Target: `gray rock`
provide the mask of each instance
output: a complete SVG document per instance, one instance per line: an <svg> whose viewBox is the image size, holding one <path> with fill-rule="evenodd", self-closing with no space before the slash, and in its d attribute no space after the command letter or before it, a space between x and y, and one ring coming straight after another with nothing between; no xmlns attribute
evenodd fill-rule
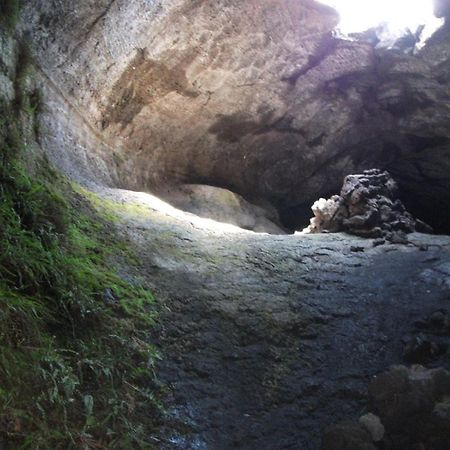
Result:
<svg viewBox="0 0 450 450"><path fill-rule="evenodd" d="M364 172L360 175L350 175L346 177L339 196L333 196L330 200L321 199L315 203L312 208L315 217L310 220L311 224L304 232L314 233L326 231L331 232L343 231L363 237L378 238L383 237L395 244L408 244L406 233L413 233L417 227L424 228L422 221L418 226L416 220L406 210L404 206L398 198L398 186L388 173L373 169ZM428 231L432 230L428 226Z"/></svg>
<svg viewBox="0 0 450 450"><path fill-rule="evenodd" d="M379 417L369 412L368 414L361 416L358 422L365 427L372 437L374 442L378 442L382 440L385 434L385 429Z"/></svg>
<svg viewBox="0 0 450 450"><path fill-rule="evenodd" d="M165 198L173 205L178 208L192 213L205 218L209 218L219 222L232 224L245 229L257 232L266 232L270 234L286 234L286 232L281 226L277 211L271 206L264 207L255 205L248 202L241 196L226 189L211 186L199 185L183 185L177 189L166 193Z"/></svg>

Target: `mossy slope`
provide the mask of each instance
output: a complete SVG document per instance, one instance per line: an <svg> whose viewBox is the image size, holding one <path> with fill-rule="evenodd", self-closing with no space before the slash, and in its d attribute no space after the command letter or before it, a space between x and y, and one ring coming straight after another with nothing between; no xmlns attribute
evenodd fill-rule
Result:
<svg viewBox="0 0 450 450"><path fill-rule="evenodd" d="M42 158L38 160L32 174L24 160L30 156L26 144L35 136L25 136L25 116L36 113L37 108L25 107L36 102L36 97L28 98L16 79L16 102L0 104L0 447L6 449L133 448L149 448L148 437L155 427L160 413L157 398L160 390L153 369L154 361L158 356L149 339L155 316L152 294L145 287L119 277L122 264L133 264L129 249L114 235L114 226L91 206L89 201L78 192ZM18 73L25 73L22 66Z"/></svg>

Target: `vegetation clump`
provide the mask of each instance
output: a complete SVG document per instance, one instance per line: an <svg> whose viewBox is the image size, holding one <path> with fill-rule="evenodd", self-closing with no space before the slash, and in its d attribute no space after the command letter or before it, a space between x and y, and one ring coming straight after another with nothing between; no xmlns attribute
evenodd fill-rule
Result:
<svg viewBox="0 0 450 450"><path fill-rule="evenodd" d="M130 250L114 235L114 226L91 206L88 200L78 192L42 158L31 174L25 161L27 151L20 116L37 112L37 97L22 98L28 94L21 92L20 102L12 105L0 104L0 445L1 449L150 448L148 437L155 427L160 414L158 398L160 389L154 374L154 363L159 356L150 343L149 335L155 320L153 298L147 287L120 277L120 268L124 260L129 261Z"/></svg>

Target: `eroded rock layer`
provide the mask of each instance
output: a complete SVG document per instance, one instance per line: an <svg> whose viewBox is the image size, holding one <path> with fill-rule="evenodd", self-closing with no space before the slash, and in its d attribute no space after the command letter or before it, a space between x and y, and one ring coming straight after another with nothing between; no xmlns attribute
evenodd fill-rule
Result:
<svg viewBox="0 0 450 450"><path fill-rule="evenodd" d="M438 231L449 231L450 191L450 81L450 28L441 29L418 55L406 55L398 51L376 50L368 43L336 39L332 32L338 19L334 11L311 0L215 1L157 0L47 1L32 0L25 6L22 23L42 69L101 139L101 158L116 176L110 176L111 183L134 189L158 189L169 184L207 184L230 189L251 201L267 200L277 207L288 225L298 225L314 200L338 190L345 175L373 167L389 170L399 182L403 199L414 214L430 223ZM80 150L90 154L96 152L100 144L90 141ZM95 173L91 158L86 158L90 173ZM79 138L76 125L73 133L75 142ZM74 142L63 142L68 148Z"/></svg>

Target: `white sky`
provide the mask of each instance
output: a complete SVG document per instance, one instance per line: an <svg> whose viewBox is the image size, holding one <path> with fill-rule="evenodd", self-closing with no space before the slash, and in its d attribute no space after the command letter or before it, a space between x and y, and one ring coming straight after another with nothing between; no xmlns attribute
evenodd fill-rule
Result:
<svg viewBox="0 0 450 450"><path fill-rule="evenodd" d="M387 22L392 29L399 29L408 27L414 32L418 25L426 24L429 34L440 26L442 22L434 17L433 12L433 0L318 0L322 3L327 4L333 7L340 13L341 21L339 28L345 33L363 31L378 25L383 22Z"/></svg>

